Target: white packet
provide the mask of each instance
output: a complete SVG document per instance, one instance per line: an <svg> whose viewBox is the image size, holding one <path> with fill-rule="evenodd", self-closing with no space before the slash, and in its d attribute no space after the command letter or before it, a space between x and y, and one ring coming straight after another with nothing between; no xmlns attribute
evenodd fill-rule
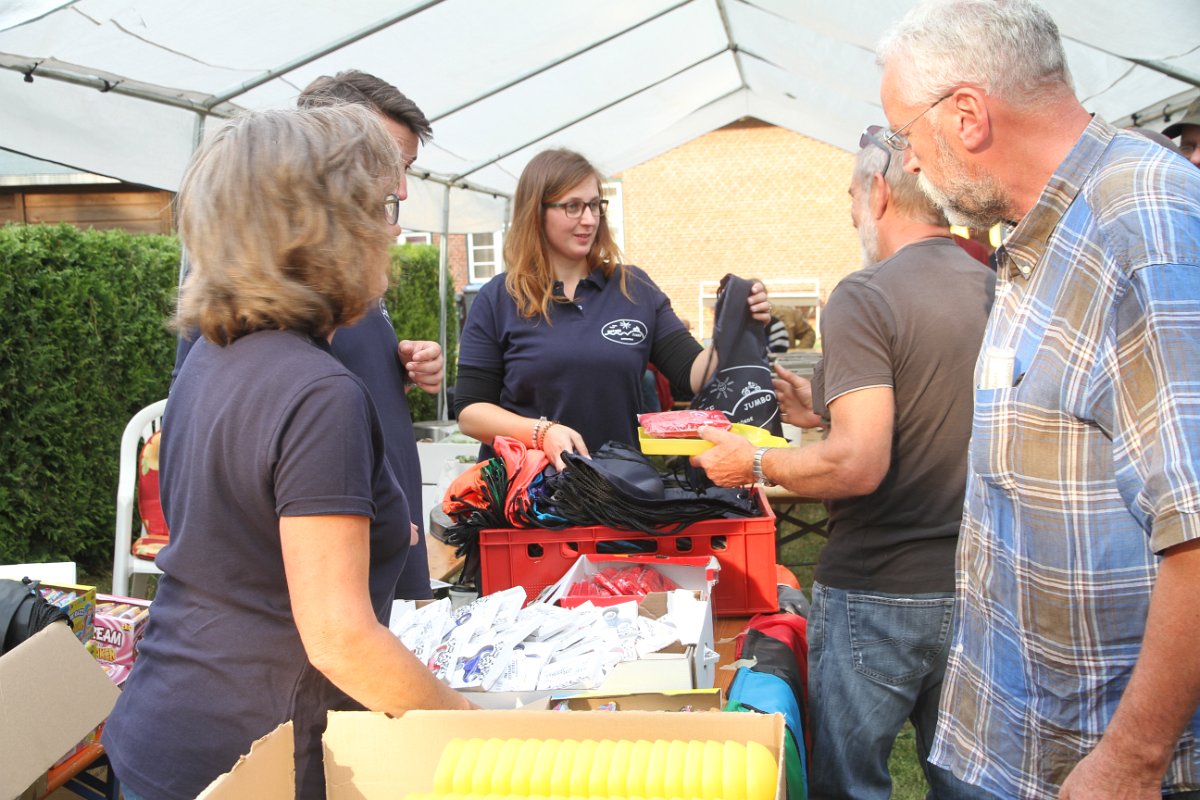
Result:
<svg viewBox="0 0 1200 800"><path fill-rule="evenodd" d="M524 589L518 585L493 594L492 597L496 598L497 604L496 612L493 623L493 628L498 631L504 631L514 625L521 610L525 603L526 595Z"/></svg>
<svg viewBox="0 0 1200 800"><path fill-rule="evenodd" d="M660 650L678 641L678 633L676 628L670 623L659 620L655 620L640 616L637 623L639 632L635 648L639 658Z"/></svg>
<svg viewBox="0 0 1200 800"><path fill-rule="evenodd" d="M547 663L542 669L535 688L540 691L561 689L577 687L587 689L598 687L602 683L604 676L601 657L596 651L589 651L572 658Z"/></svg>
<svg viewBox="0 0 1200 800"><path fill-rule="evenodd" d="M508 661L488 691L531 691L536 689L539 675L550 654L550 648L543 643L535 642L519 642L506 652Z"/></svg>

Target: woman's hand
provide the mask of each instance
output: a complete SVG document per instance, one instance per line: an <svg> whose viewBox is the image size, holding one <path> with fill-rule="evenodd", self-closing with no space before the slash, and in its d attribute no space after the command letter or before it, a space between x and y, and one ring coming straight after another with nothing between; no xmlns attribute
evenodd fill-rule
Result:
<svg viewBox="0 0 1200 800"><path fill-rule="evenodd" d="M758 280L753 280L747 302L752 318L765 326L769 324L771 317L771 306L768 299L768 293L763 283Z"/></svg>
<svg viewBox="0 0 1200 800"><path fill-rule="evenodd" d="M561 471L565 468L565 463L561 454L566 451L574 452L588 458L589 453L582 437L576 430L564 425L555 422L543 434L542 449L556 468Z"/></svg>

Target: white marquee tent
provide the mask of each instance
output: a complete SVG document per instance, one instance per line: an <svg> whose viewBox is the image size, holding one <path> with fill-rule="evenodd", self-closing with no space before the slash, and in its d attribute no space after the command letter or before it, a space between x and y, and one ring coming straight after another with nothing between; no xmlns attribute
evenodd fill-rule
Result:
<svg viewBox="0 0 1200 800"><path fill-rule="evenodd" d="M607 173L618 172L737 119L751 116L849 150L866 123L883 122L872 45L914 0L344 0L241 0L227 3L169 0L0 0L0 147L126 181L174 190L208 117L289 104L312 78L347 68L363 69L393 82L421 106L433 123L435 139L420 155L404 213L406 228L454 233L500 229L519 172L534 153L551 145L578 148ZM1132 118L1158 129L1165 113L1178 115L1200 85L1200 1L1189 0L1043 0L1063 32L1079 95L1089 109L1121 125Z"/></svg>

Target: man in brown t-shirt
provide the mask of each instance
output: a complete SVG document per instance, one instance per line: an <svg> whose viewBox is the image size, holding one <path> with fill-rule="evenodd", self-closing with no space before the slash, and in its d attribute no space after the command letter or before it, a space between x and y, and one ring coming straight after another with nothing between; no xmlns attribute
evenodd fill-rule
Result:
<svg viewBox="0 0 1200 800"><path fill-rule="evenodd" d="M701 433L716 446L691 460L723 487L773 481L803 496L826 498L830 513L828 536L816 570L809 626L809 697L813 749L809 776L811 797L889 798L888 755L906 718L915 724L919 755L936 798L978 796L971 787L925 761L933 737L953 611L954 556L962 510L973 401L973 371L995 287L995 274L952 243L946 220L883 144L884 131L867 129L851 183L852 218L860 236L866 268L848 276L833 290L822 316L823 359L810 382L780 368L776 387L786 421L804 427L827 427L825 440L806 448L755 448L742 437L708 428Z"/></svg>

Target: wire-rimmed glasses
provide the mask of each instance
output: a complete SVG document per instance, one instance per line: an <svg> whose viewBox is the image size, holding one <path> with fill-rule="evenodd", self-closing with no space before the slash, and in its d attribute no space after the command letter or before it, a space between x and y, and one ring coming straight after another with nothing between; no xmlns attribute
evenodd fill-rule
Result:
<svg viewBox="0 0 1200 800"><path fill-rule="evenodd" d="M399 206L401 202L401 198L397 195L393 193L386 196L383 204L387 221L389 225L397 225L399 217Z"/></svg>
<svg viewBox="0 0 1200 800"><path fill-rule="evenodd" d="M910 143L904 132L931 110L940 103L954 94L957 88L938 98L923 111L907 123L889 134L883 141L896 152L903 152L909 148Z"/></svg>

